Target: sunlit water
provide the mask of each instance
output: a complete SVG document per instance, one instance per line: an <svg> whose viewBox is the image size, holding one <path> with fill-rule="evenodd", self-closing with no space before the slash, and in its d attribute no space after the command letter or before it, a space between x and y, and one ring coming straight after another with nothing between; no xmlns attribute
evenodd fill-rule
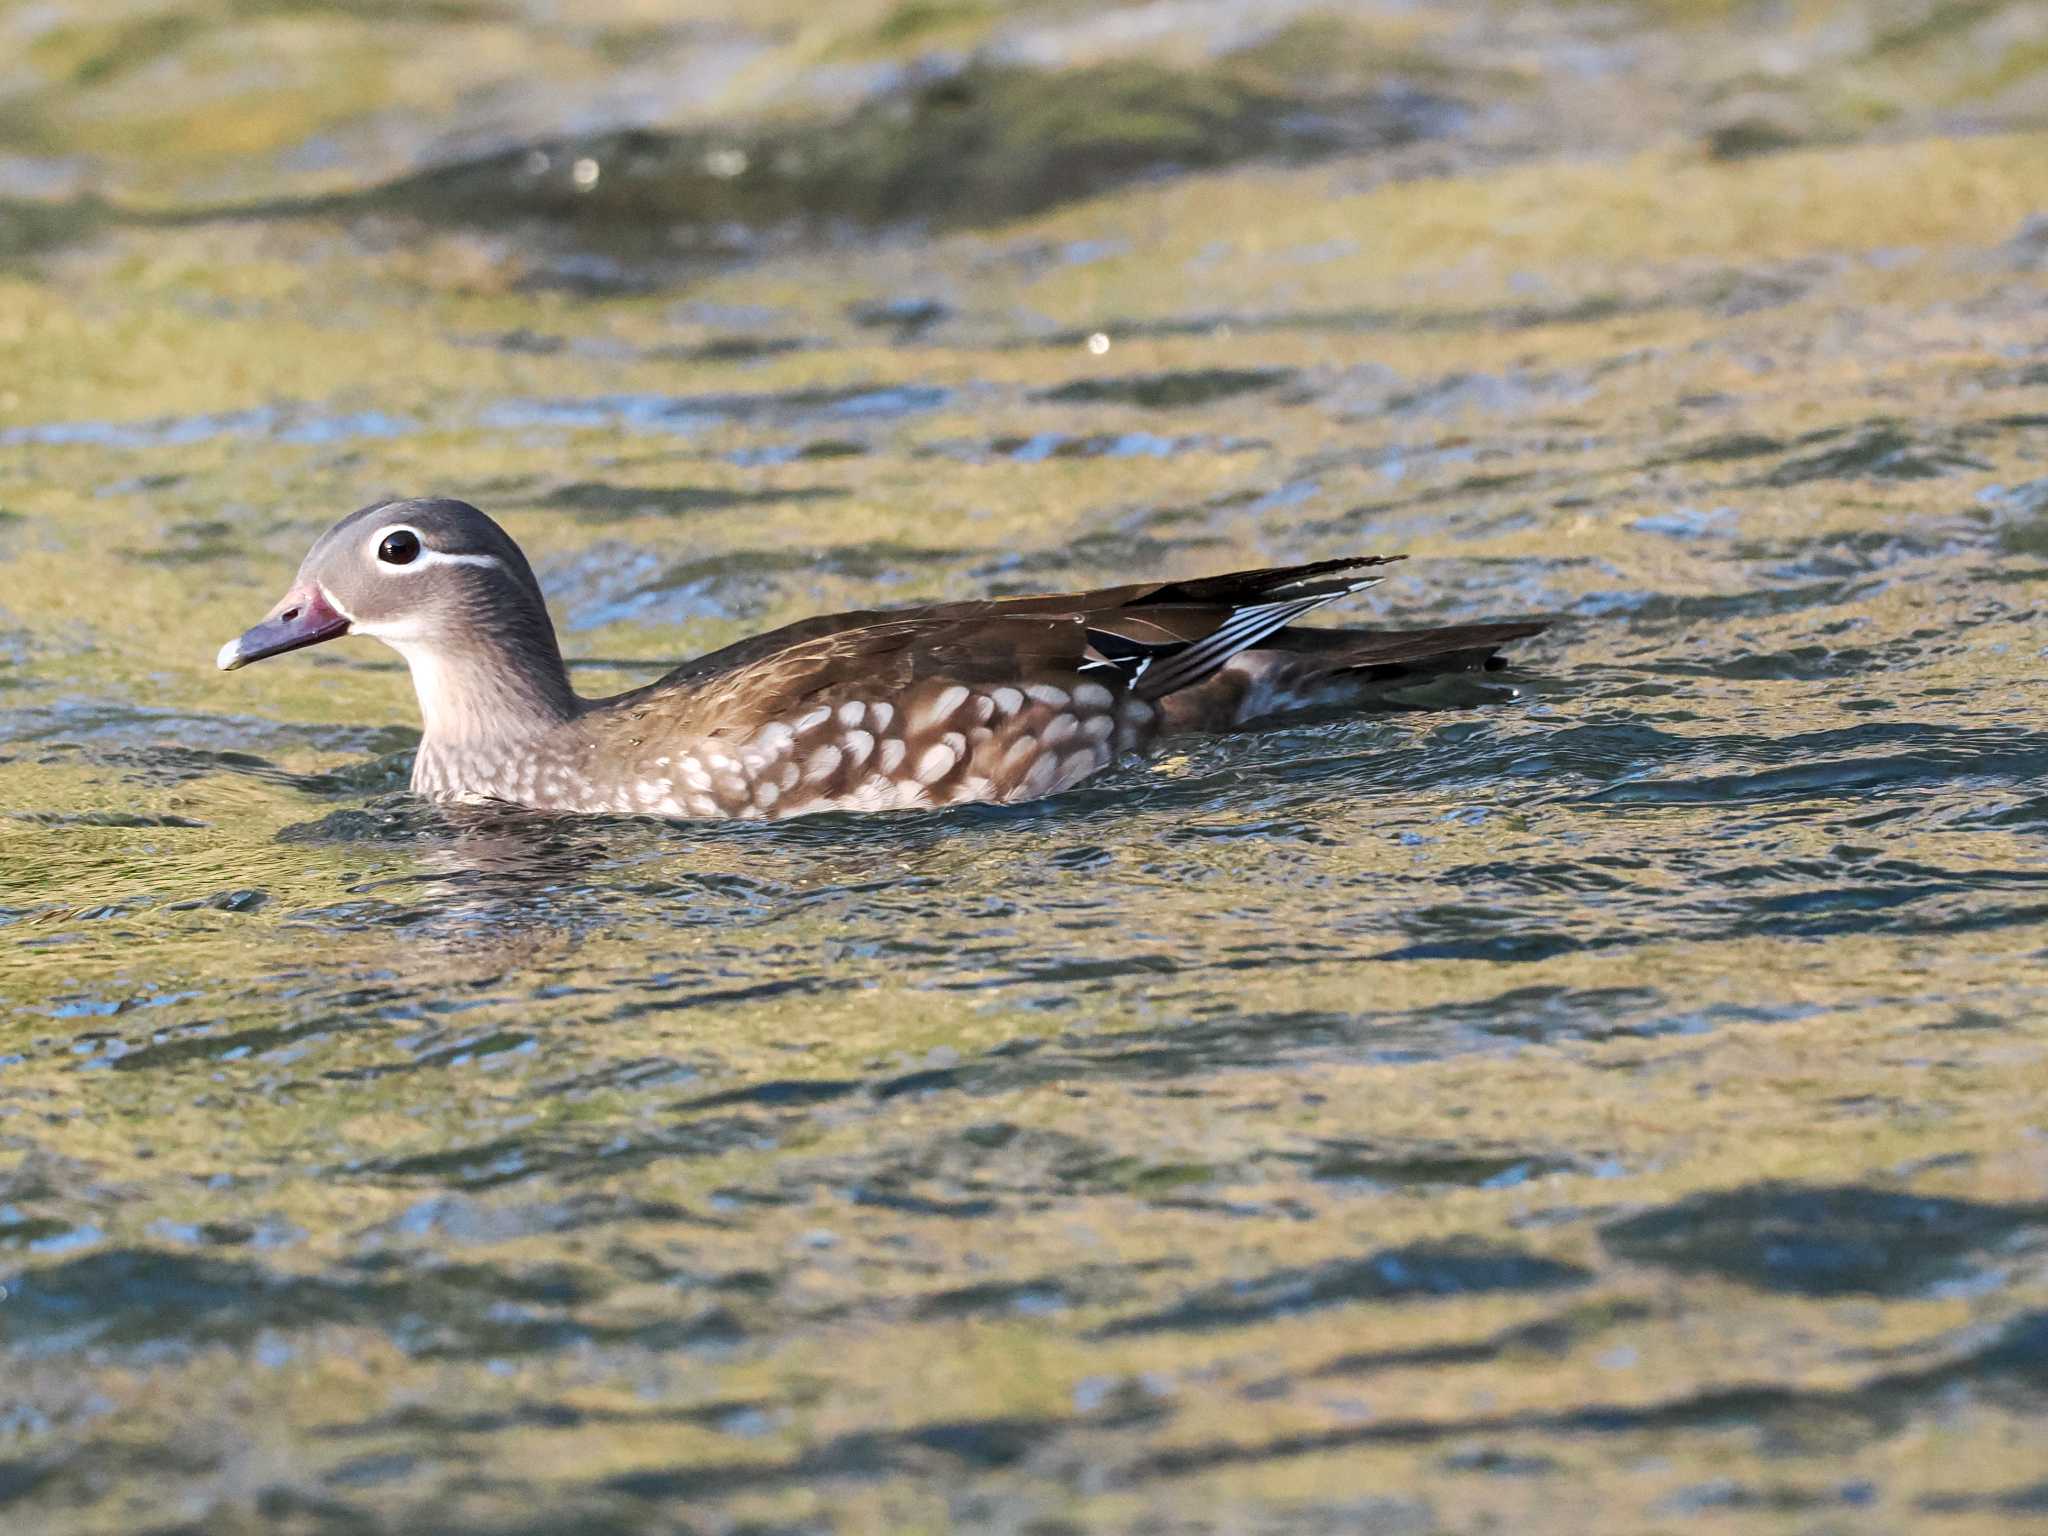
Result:
<svg viewBox="0 0 2048 1536"><path fill-rule="evenodd" d="M1691 151L1526 164L1381 185L1372 157L1209 173L920 242L891 235L569 292L507 237L294 218L117 230L0 273L0 757L0 1525L11 1531L1518 1531L2019 1529L2048 1510L2048 686L2048 344L2041 324L2048 144L1994 135L1710 162ZM533 554L585 692L629 687L692 652L815 611L1389 551L1413 557L1348 622L1556 618L1502 673L1412 695L1406 711L1191 742L1049 803L727 827L430 809L403 793L416 717L396 658L360 640L221 676L212 651L269 606L326 523L380 494L462 493L502 517Z"/></svg>

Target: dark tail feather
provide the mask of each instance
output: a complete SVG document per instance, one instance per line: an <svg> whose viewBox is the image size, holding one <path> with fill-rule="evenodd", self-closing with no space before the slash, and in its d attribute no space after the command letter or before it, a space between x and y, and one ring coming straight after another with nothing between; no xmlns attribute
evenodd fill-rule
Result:
<svg viewBox="0 0 2048 1536"><path fill-rule="evenodd" d="M1319 659L1327 672L1385 672L1390 677L1409 671L1436 672L1466 670L1498 662L1497 651L1502 645L1541 633L1549 627L1546 620L1449 626L1425 629L1386 631L1334 628L1289 628L1265 639L1258 650Z"/></svg>
<svg viewBox="0 0 2048 1536"><path fill-rule="evenodd" d="M1152 701L1197 686L1242 653L1257 647L1318 607L1378 584L1380 576L1355 573L1389 563L1388 557L1358 557L1297 566L1236 573L1147 589L1089 617L1087 632L1091 655L1082 668L1101 667L1117 672L1137 697Z"/></svg>
<svg viewBox="0 0 2048 1536"><path fill-rule="evenodd" d="M1446 674L1492 670L1504 665L1497 652L1504 644L1542 632L1548 625L1536 621L1466 625L1406 631L1288 628L1263 639L1220 673L1163 701L1169 731L1218 731L1248 725L1268 717L1312 710L1397 707L1402 686Z"/></svg>
<svg viewBox="0 0 2048 1536"><path fill-rule="evenodd" d="M1133 688L1139 697L1154 700L1196 684L1226 665L1234 656L1253 648L1316 608L1373 585L1377 578L1354 578L1350 580L1304 584L1294 595L1236 608L1214 632L1197 641L1162 652L1157 664L1133 677Z"/></svg>
<svg viewBox="0 0 2048 1536"><path fill-rule="evenodd" d="M1339 574L1389 565L1407 557L1398 555L1337 558L1292 566L1258 569L1163 584L1148 590L1125 605L1131 609L1175 605L1233 609L1290 599L1320 596L1337 597L1358 589L1357 581L1342 579Z"/></svg>

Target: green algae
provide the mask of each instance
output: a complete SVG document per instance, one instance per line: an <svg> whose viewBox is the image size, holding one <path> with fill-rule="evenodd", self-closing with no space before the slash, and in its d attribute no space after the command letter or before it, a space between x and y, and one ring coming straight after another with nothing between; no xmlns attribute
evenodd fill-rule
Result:
<svg viewBox="0 0 2048 1536"><path fill-rule="evenodd" d="M108 221L107 207L89 199L60 204L56 202L0 200L0 270L40 253L75 243L105 227Z"/></svg>
<svg viewBox="0 0 2048 1536"><path fill-rule="evenodd" d="M927 45L938 35L959 33L969 29L978 30L993 14L995 7L986 0L905 0L887 14L873 32L875 41L891 49L910 43Z"/></svg>
<svg viewBox="0 0 2048 1536"><path fill-rule="evenodd" d="M1080 379L1044 392L1039 398L1057 403L1120 402L1160 409L1197 405L1281 386L1293 376L1289 370L1259 369L1210 369L1177 373L1113 379Z"/></svg>
<svg viewBox="0 0 2048 1536"><path fill-rule="evenodd" d="M1161 170L1202 168L1266 155L1313 156L1377 141L1398 142L1430 133L1436 104L1423 99L1331 100L1325 118L1304 122L1305 101L1238 71L1191 72L1133 60L1059 71L977 62L943 79L870 101L843 120L745 130L725 128L670 135L638 131L509 151L477 162L437 169L378 191L368 202L431 219L488 223L543 218L616 238L680 227L771 227L787 221L983 223L1023 215Z"/></svg>

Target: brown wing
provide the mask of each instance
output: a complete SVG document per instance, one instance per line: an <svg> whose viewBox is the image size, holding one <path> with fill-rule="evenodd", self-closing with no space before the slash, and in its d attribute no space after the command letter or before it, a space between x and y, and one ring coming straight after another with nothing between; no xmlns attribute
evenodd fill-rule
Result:
<svg viewBox="0 0 2048 1536"><path fill-rule="evenodd" d="M1081 615L927 614L814 635L713 671L666 681L623 700L608 716L608 730L658 752L690 754L723 813L787 815L822 809L881 809L1032 798L1071 786L1148 740L1157 717L1153 707L1087 672L1088 627Z"/></svg>
<svg viewBox="0 0 2048 1536"><path fill-rule="evenodd" d="M864 699L899 700L927 680L970 685L1018 684L1047 676L1074 677L1087 655L1087 626L1079 615L960 617L938 608L783 640L795 627L734 646L691 664L641 691L627 707L658 713L678 731L707 735L745 734L755 724L856 695Z"/></svg>
<svg viewBox="0 0 2048 1536"><path fill-rule="evenodd" d="M1082 592L954 602L895 610L862 610L810 618L740 641L684 664L639 692L650 699L674 692L781 707L849 675L878 688L916 676L949 675L962 682L1018 680L1023 663L1069 674L1085 667L1115 672L1118 660L1128 660L1126 683L1144 698L1156 698L1199 681L1237 653L1317 606L1372 584L1374 579L1343 575L1403 558L1369 556Z"/></svg>
<svg viewBox="0 0 2048 1536"><path fill-rule="evenodd" d="M1146 747L1161 727L1162 699L1191 690L1303 614L1376 580L1356 573L1386 562L1365 558L1083 593L947 604L891 613L859 612L808 620L702 657L604 711L604 730L616 748L645 754L649 777L679 775L722 814L785 815L820 809L869 809L1030 798L1069 787L1105 767L1121 752Z"/></svg>

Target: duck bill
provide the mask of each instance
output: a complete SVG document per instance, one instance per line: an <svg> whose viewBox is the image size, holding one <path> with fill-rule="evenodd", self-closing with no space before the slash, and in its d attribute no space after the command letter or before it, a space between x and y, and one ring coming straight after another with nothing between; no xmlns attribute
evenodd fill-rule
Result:
<svg viewBox="0 0 2048 1536"><path fill-rule="evenodd" d="M348 634L351 621L335 609L317 585L292 589L265 619L222 647L216 658L220 670L233 670L249 663L321 643Z"/></svg>

